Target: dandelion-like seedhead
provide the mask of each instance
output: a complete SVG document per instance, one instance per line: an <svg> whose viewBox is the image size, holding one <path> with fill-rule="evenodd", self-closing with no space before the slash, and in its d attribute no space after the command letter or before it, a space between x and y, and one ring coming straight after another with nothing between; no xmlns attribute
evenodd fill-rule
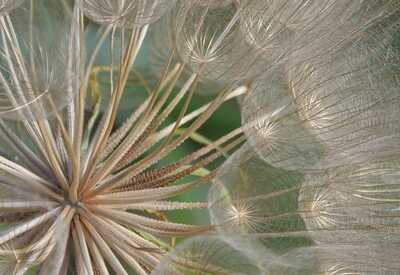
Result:
<svg viewBox="0 0 400 275"><path fill-rule="evenodd" d="M164 254L173 249L174 238L199 234L211 230L211 225L194 225L177 223L168 219L166 212L181 210L200 211L208 206L206 202L179 202L172 199L182 193L208 183L216 174L211 170L179 185L174 184L202 169L242 143L243 139L239 129L173 163L157 164L193 135L225 100L244 94L247 90L245 86L226 86L213 100L197 109L188 111L200 74L197 70L188 78L183 73L186 64L166 60L157 84L153 85L146 82L133 65L148 31L150 22L157 19L173 5L173 1L100 1L51 2L26 1L21 8L1 16L1 86L2 104L0 136L10 150L0 156L2 201L1 206L1 221L6 227L0 236L3 274L24 274L31 271L40 274L128 274L129 269L141 274L148 274L157 266ZM149 94L120 126L116 122L123 93L128 90L132 77L141 79L142 86ZM100 24L94 49L88 45L86 17ZM97 66L97 56L105 50L109 55L109 64ZM170 125L166 121L175 110L180 114Z"/></svg>
<svg viewBox="0 0 400 275"><path fill-rule="evenodd" d="M399 119L400 64L398 39L400 7L398 0L325 0L321 1L299 0L152 0L27 0L23 1L0 1L0 180L0 274L78 275L185 274L397 274L400 269L396 247L399 237ZM236 97L239 103L242 125L212 141L198 133L220 106ZM209 213L210 221L192 223L173 220L169 212ZM183 201L176 197L206 185L210 186L207 201ZM174 152L191 139L202 144L178 159ZM193 107L192 102L197 93L212 95L204 105ZM139 65L147 53L146 69Z"/></svg>

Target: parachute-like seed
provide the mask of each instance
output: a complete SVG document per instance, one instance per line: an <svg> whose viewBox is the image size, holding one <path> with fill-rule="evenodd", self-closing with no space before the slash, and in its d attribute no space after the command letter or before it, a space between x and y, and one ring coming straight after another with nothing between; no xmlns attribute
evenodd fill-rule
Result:
<svg viewBox="0 0 400 275"><path fill-rule="evenodd" d="M72 101L77 92L69 89L70 82L78 81L76 73L67 68L78 65L79 60L67 50L74 38L67 26L71 25L71 18L64 14L50 15L41 4L30 9L28 2L23 6L31 11L21 9L12 14L3 16L0 20L1 29L0 44L1 49L0 58L2 65L0 69L0 117L15 120L30 120L53 115ZM58 20L53 24L48 24L47 20Z"/></svg>
<svg viewBox="0 0 400 275"><path fill-rule="evenodd" d="M157 0L0 1L0 274L80 275L217 274L396 274L399 269L396 245L399 238L399 132L399 60L398 40L400 7L398 0L278 0L189 0L185 1ZM240 97L242 126L211 141L197 133L225 101ZM177 222L169 213L174 211L207 212L211 219L198 224ZM175 197L211 183L207 201L183 201ZM191 139L202 144L182 158L176 158L177 150ZM199 90L215 96L194 109L193 98ZM147 52L157 78L142 71L139 65ZM192 239L186 239L176 245L176 237L189 238L202 234ZM144 96L136 94L142 88Z"/></svg>
<svg viewBox="0 0 400 275"><path fill-rule="evenodd" d="M182 243L177 246L174 251L164 257L164 258L160 264L151 274L156 275L176 275L180 274L182 275L191 274L196 275L217 274L226 275L230 274L235 275L242 275L261 274L256 262L254 262L249 258L220 239L216 237L196 237Z"/></svg>
<svg viewBox="0 0 400 275"><path fill-rule="evenodd" d="M379 25L368 31L364 38L330 57L313 64L312 62L304 66L299 66L295 73L289 73L292 84L292 92L298 105L298 113L306 122L310 131L331 149L338 151L358 145L383 136L397 135L399 131L397 112L400 105L398 94L398 88L400 84L398 77L399 62L394 45L395 41L389 35L392 28Z"/></svg>
<svg viewBox="0 0 400 275"><path fill-rule="evenodd" d="M288 83L283 73L278 71L267 75L263 78L254 81L250 90L241 103L242 107L242 120L244 131L248 137L250 144L254 147L256 152L267 162L274 166L292 170L312 167L323 156L325 149L323 145L315 137L309 130L306 123L302 118L299 113L295 98Z"/></svg>
<svg viewBox="0 0 400 275"><path fill-rule="evenodd" d="M254 80L250 91L241 102L243 128L255 150L271 165L291 170L312 168L315 164L331 151L340 152L352 149L364 150L366 143L388 136L398 136L399 130L398 110L400 106L398 91L400 84L398 76L399 62L394 37L390 35L396 27L396 23L389 23L387 19L367 29L363 37L322 58L305 62L290 69L279 68Z"/></svg>
<svg viewBox="0 0 400 275"><path fill-rule="evenodd" d="M309 246L314 243L334 245L366 243L377 245L383 241L395 241L399 235L398 202L398 162L388 159L384 162L365 161L356 165L346 164L346 157L342 157L342 165L328 168L324 163L319 170L318 166L304 174L272 167L261 160L248 144L233 155L224 165L217 176L209 193L209 205L212 221L223 238L233 246L256 258L266 265L271 256L266 251L287 252L299 246ZM329 162L329 155L325 160Z"/></svg>
<svg viewBox="0 0 400 275"><path fill-rule="evenodd" d="M271 265L268 270L268 274L296 275L305 274L315 275L319 274L330 275L365 274L376 274L389 275L396 274L399 269L399 265L395 258L398 257L398 251L394 246L390 245L384 248L379 246L360 244L348 244L344 245L330 245L296 249L282 256L287 261L293 264L289 267L287 266Z"/></svg>
<svg viewBox="0 0 400 275"><path fill-rule="evenodd" d="M399 164L395 160L378 161L370 159L356 165L350 164L324 169L320 172L308 174L300 191L299 202L300 211L312 238L318 242L329 243L344 243L351 242L355 239L363 241L375 242L371 238L374 234L382 238L393 239L397 237L399 224L397 203L399 198L397 185ZM323 233L324 229L332 232Z"/></svg>
<svg viewBox="0 0 400 275"><path fill-rule="evenodd" d="M208 207L206 202L178 202L173 197L209 183L216 172L204 169L245 142L240 127L182 158L159 166L163 159L192 137L224 102L247 92L247 86L226 86L210 101L189 112L192 98L201 74L186 76L182 73L186 64L173 62L177 57L172 56L166 63L158 83L147 85L147 98L136 108L129 109L132 113L121 126L117 124L117 116L124 92L132 82L132 74L139 75L134 65L149 28L148 23L159 18L165 9L173 5L173 1L112 1L106 3L120 5L127 14L107 22L107 15L87 13L92 8L105 13L113 11L105 9L106 1L83 1L71 4L51 1L27 1L22 8L0 17L0 79L1 85L0 136L7 148L0 154L0 222L4 224L0 232L0 256L4 256L0 271L5 275L19 275L35 272L40 275L94 274L128 274L128 269L143 274L149 274L167 252L173 249L175 237L191 236L211 231L211 225L182 224L169 219L168 211L203 211ZM84 24L83 15L108 26L99 28L99 35L94 38L96 45L91 50L83 35L94 26ZM105 49L111 58L110 63L102 67L97 66L97 58ZM179 114L174 119L171 115L174 111ZM186 182L181 185L174 185L181 180ZM147 84L138 77L141 84Z"/></svg>
<svg viewBox="0 0 400 275"><path fill-rule="evenodd" d="M214 182L214 184L210 190L208 199L212 222L216 227L221 236L233 246L244 251L253 258L257 259L262 263L268 266L268 261L273 258L270 250L283 249L273 245L271 239L290 237L291 232L304 231L305 227L298 210L293 204L297 202L297 197L301 184L301 175L275 168L267 164L252 151L251 146L247 144L234 154L223 166ZM296 244L296 235L292 242Z"/></svg>
<svg viewBox="0 0 400 275"><path fill-rule="evenodd" d="M239 2L243 9L241 16L241 29L245 38L248 43L259 50L266 59L273 63L283 58L296 47L301 47L303 43L308 43L304 38L324 16L324 22L331 20L330 15L331 9L340 7L340 3L332 4L337 1L328 0L318 1L308 1L300 0L296 1L286 0L281 1L277 0L247 0Z"/></svg>
<svg viewBox="0 0 400 275"><path fill-rule="evenodd" d="M88 17L92 20L101 24L111 25L116 27L131 28L138 25L144 25L152 23L157 20L169 9L175 5L175 0L155 0L151 1L141 0L79 0L82 10L85 14Z"/></svg>
<svg viewBox="0 0 400 275"><path fill-rule="evenodd" d="M204 79L210 81L215 81L221 83L229 83L236 80L244 80L257 74L257 67L263 63L261 59L257 59L258 54L245 44L240 37L240 20L241 8L233 4L216 7L212 4L216 1L202 0L181 4L182 8L176 13L174 20L176 50L183 61L188 63L192 71L201 71Z"/></svg>

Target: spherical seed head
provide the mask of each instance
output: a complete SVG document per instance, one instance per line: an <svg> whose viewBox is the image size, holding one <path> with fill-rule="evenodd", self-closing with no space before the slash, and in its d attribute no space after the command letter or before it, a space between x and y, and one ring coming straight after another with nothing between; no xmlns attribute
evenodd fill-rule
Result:
<svg viewBox="0 0 400 275"><path fill-rule="evenodd" d="M54 9L48 9L49 2L31 1L24 11L27 19L17 23L28 28L27 52L17 36L15 20L0 20L1 56L4 60L0 72L0 81L7 99L14 99L18 94L25 105L31 105L28 96L36 100L38 112L44 113L51 111L53 115L36 116L33 106L20 111L21 105L15 99L10 102L19 121L15 123L0 118L0 139L9 149L0 153L0 193L4 196L0 201L0 222L7 224L8 229L0 234L0 245L13 245L18 256L5 258L18 275L37 266L40 275L77 273L104 274L110 273L127 274L127 266L141 274L149 274L167 251L172 250L175 237L196 235L210 230L210 225L185 224L172 221L166 212L179 210L200 211L208 206L203 202L179 202L172 199L178 195L206 183L215 176L215 172L202 169L223 155L217 148L228 152L242 143L240 130L173 162L162 161L200 128L232 92L237 95L237 91L227 90L204 106L186 115L197 81L197 77L184 78L182 64L167 63L158 87L146 86L149 95L129 116L121 126L117 122L118 110L134 69L133 65L148 30L147 26L131 25L132 29L102 28L94 51L90 50L84 37L85 26L80 4L61 3ZM60 40L66 55L65 62L61 62L49 53L56 43L46 43L54 37L40 36L42 30L36 22L49 17L59 24L47 20L47 27L57 29L62 37L67 36L67 41ZM46 101L40 100L45 96L36 92L44 91L51 93L56 89L76 95L66 106L58 106L55 95ZM95 56L103 46L113 57L110 63L100 68L94 65ZM104 41L115 41L120 33L127 34L126 48ZM99 101L103 100L102 89L110 95L107 107L100 115ZM90 92L95 95L94 110L86 110ZM169 125L165 123L175 111L183 113ZM65 22L52 13L61 10L67 18ZM183 88L175 87L179 77L185 84ZM186 130L176 131L192 121L196 121ZM199 170L203 171L194 179L190 176ZM247 89L242 86L238 90L242 95ZM99 73L106 76L99 81ZM185 184L174 184L183 179ZM183 100L185 108L179 109ZM73 73L76 78L67 77ZM117 67L114 60L121 63ZM88 53L88 62L84 57Z"/></svg>
<svg viewBox="0 0 400 275"><path fill-rule="evenodd" d="M277 262L271 251L289 249L276 240L288 238L301 239L295 246L317 240L309 231L305 213L323 215L316 227L330 227L317 239L326 242L333 225L341 229L334 232L338 237L329 240L373 243L398 239L397 219L390 219L390 226L375 223L370 215L358 218L358 214L370 214L370 210L385 214L398 210L398 198L390 196L397 190L397 180L384 181L382 189L376 187L377 179L354 181L361 186L353 188L352 177L344 173L346 188L341 188L343 177L332 185L340 191L352 191L344 196L345 222L338 223L326 194L311 196L314 203L301 205L298 201L303 187L302 166L286 160L299 156L307 161L307 151L286 149L303 149L304 141L312 144L301 127L305 125L319 125L307 121L313 114L301 114L291 100L277 100L277 109L263 102L255 105L261 109L266 106L268 115L281 115L272 123L263 119L252 125L256 131L246 133L249 139L256 134L264 138L277 135L266 142L284 141L281 150L274 150L273 163L265 164L260 158L260 143L253 142L249 147L259 151L252 156L239 157L239 164L230 161L215 180L210 195L210 206L213 217L213 227L173 223L163 212L207 207L204 203L176 202L173 197L214 178L216 173L201 169L221 155L225 155L244 140L237 137L248 125L186 157L182 160L162 167L157 166L189 137L194 135L197 130L229 95L230 85L226 86L217 98L189 115L185 115L198 79L220 80L224 76L223 83L247 79L249 66L254 60L239 62L248 53L244 39L238 38L239 47L221 43L234 25L238 35L243 34L242 27L237 22L243 19L238 0L235 4L219 5L210 1L207 5L199 4L207 14L224 7L235 12L216 33L223 33L214 40L213 33L199 36L197 47L204 50L192 60L187 59L187 52L179 57L187 64L174 64L175 56L170 58L157 88L149 91L150 96L121 126L116 123L117 112L123 91L127 88L132 66L146 34L148 26L130 24L118 9L116 20L98 20L109 26L99 30L97 49L103 49L105 40L111 42L107 50L112 56L111 63L101 68L108 78L110 101L107 108L101 113L95 101L93 110L85 112L87 94L92 91L100 102L102 95L93 61L96 55L90 51L88 61L68 63L66 71L76 71L79 77L60 89L77 91L78 95L65 110L49 104L54 117L31 115L33 108L19 114L23 119L18 125L20 133L0 118L0 137L14 154L0 154L0 168L5 171L0 176L0 187L13 195L0 202L0 219L10 227L0 234L0 244L11 245L12 249L0 249L0 254L14 253L13 257L5 257L9 263L6 273L23 273L32 266L38 266L40 275L55 274L127 274L128 266L140 274L148 274L160 262L163 255L175 248L164 240L178 236L190 236L208 231L213 228L229 243L228 247L217 242L216 248L207 240L205 245L187 245L172 252L158 271L170 271L174 275L178 272L231 274L238 271L253 274L242 268L253 264L249 257L266 266ZM43 64L50 61L36 62L34 56L22 62L24 51L18 45L19 36L13 34L13 23L5 15L0 30L10 49L1 51L10 69L2 72L6 78L1 80L4 86L11 74L16 87L24 83L33 84L38 89L18 89L20 94L26 90L33 94L49 90L46 80L52 76ZM79 59L81 53L87 51L82 10L78 5L68 6L74 1L63 1L73 19L67 32L75 34L73 42L68 43L67 51ZM163 129L169 115L187 97L178 120ZM184 68L191 68L193 73L179 90L175 85ZM390 208L365 208L358 201L385 201ZM200 180L178 185L173 183L200 170ZM313 98L298 106L306 109L316 101L319 109L322 105L321 100ZM342 271L342 265L336 265L317 270L323 272ZM361 126L369 128L369 122L380 121L382 112L367 113L367 117L375 114L379 119L372 119ZM37 69L38 63L44 68L44 76L30 72ZM359 239L359 228L352 228L360 225L369 232ZM118 32L128 39L119 45L116 38ZM210 43L217 46L210 48L210 62L204 61ZM176 130L194 118L198 118L186 129ZM361 4L381 1L350 1L339 2ZM229 260L219 262L220 257L212 257L220 253ZM358 211L352 204L354 198L363 211ZM384 107L389 107L388 99L384 93ZM293 124L284 122L294 114ZM383 234L370 234L370 230L383 231ZM218 50L224 54L215 55L213 51L222 45ZM188 254L176 256L179 252L188 250ZM248 90L243 85L234 91ZM397 110L395 102L388 110ZM354 253L344 254L353 260ZM398 135L395 126L393 131L387 133ZM305 4L313 1L292 1ZM12 74L15 68L19 69L20 73ZM382 78L371 78L381 83ZM392 191L386 185L396 186ZM33 11L28 17L37 15ZM275 122L281 123L277 129ZM383 255L390 250L385 248Z"/></svg>

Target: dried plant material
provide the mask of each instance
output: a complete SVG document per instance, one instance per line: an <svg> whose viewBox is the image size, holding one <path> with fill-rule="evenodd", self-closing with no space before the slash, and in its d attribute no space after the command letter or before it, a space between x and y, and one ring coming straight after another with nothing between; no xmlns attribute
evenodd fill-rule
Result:
<svg viewBox="0 0 400 275"><path fill-rule="evenodd" d="M247 143L227 161L219 172L209 193L209 205L212 221L220 235L233 246L246 252L253 259L258 259L263 265L267 265L274 257L274 253L285 251L306 243L308 238L304 222L296 205L298 194L303 179L301 174L272 167L259 158ZM294 232L302 232L305 234L298 234Z"/></svg>
<svg viewBox="0 0 400 275"><path fill-rule="evenodd" d="M304 169L313 167L324 155L326 148L307 127L307 125L298 110L298 106L283 72L277 71L255 81L252 86L249 92L244 98L242 102L242 122L244 131L248 137L249 142L254 148L257 153L267 162L273 166L289 170Z"/></svg>
<svg viewBox="0 0 400 275"><path fill-rule="evenodd" d="M262 274L256 264L239 251L230 246L222 240L215 237L196 237L182 243L171 253L166 256L161 263L151 274L156 275L206 275L211 274L228 275L249 275Z"/></svg>
<svg viewBox="0 0 400 275"><path fill-rule="evenodd" d="M85 14L88 17L92 20L101 24L113 25L118 27L131 28L137 25L146 25L157 20L170 8L174 6L176 0L155 0L151 1L139 0L79 0L82 10Z"/></svg>
<svg viewBox="0 0 400 275"><path fill-rule="evenodd" d="M257 59L258 55L256 51L246 45L240 37L240 16L242 9L233 4L214 7L215 1L205 0L199 0L182 4L182 8L174 16L175 33L174 38L176 50L182 61L189 64L192 71L201 71L203 80L214 81L221 83L231 83L238 80L245 80L252 77L258 73L257 68L263 64L263 59Z"/></svg>
<svg viewBox="0 0 400 275"><path fill-rule="evenodd" d="M52 115L70 103L77 94L69 88L70 83L77 82L79 77L74 69L79 65L79 52L72 52L67 50L76 42L74 35L68 27L72 24L71 18L61 13L49 14L42 5L37 5L29 11L21 9L11 16L7 14L0 18L1 29L0 44L1 49L0 60L2 65L0 71L0 117L15 120L26 120L37 119ZM47 20L58 19L53 24L49 24Z"/></svg>
<svg viewBox="0 0 400 275"><path fill-rule="evenodd" d="M124 22L104 21L109 27L101 27L95 49L88 51L84 38L83 14L94 5L102 11L101 3L93 2L92 6L75 3L70 11L61 9L66 23L47 26L68 37L67 42L62 41L66 63L52 58L47 52L52 50L46 40L37 41L37 48L30 39L27 57L14 31L15 24L8 15L0 18L3 56L7 67L0 74L13 117L8 115L8 110L0 114L0 136L10 148L8 155L0 155L1 183L0 220L6 224L0 235L0 245L16 248L4 249L4 273L24 274L36 266L39 275L58 274L93 274L128 274L129 269L148 275L172 247L175 236L191 236L210 231L211 225L182 224L169 220L167 212L185 210L197 211L207 208L207 202L179 202L174 200L175 196L208 183L216 174L204 168L240 145L244 140L241 129L237 129L178 160L161 165L157 165L192 136L226 100L245 94L247 86L226 87L207 103L188 112L200 73L187 77L182 74L185 64L167 62L158 84L149 89L148 97L135 109L122 125L117 125L116 120L123 93L127 90L134 63L148 30L148 25L132 25L129 31L122 27ZM31 38L43 31L38 24L50 16L53 21L59 12L46 7L46 3L29 1L18 14L27 14L30 19L19 21L18 25L28 27ZM111 53L110 63L104 77L108 85L101 86L95 73L102 69L95 66L96 56L105 44ZM52 90L70 95L67 106L58 104L58 94ZM7 118L17 119L23 135L18 134ZM98 101L107 99L101 93L109 93L106 106L101 113ZM98 98L88 105L90 89L97 93ZM32 89L41 86L37 83L44 84L45 94L36 93ZM173 111L179 112L176 120L166 123ZM131 1L132 4L148 5L149 2ZM199 170L207 172L190 179ZM93 106L94 110L87 112L86 106ZM183 84L181 88L176 87L179 79ZM185 184L175 184L184 179ZM53 70L53 65L62 71Z"/></svg>
<svg viewBox="0 0 400 275"><path fill-rule="evenodd" d="M397 0L295 0L291 1L265 0L191 0L185 1L149 0L42 0L0 1L0 273L17 275L30 274L40 275L217 274L335 274L374 274L399 270L393 259L399 257L393 247L399 240L399 210L398 165L400 128L398 121L399 61L398 40L400 6ZM223 103L241 96L242 126L227 132L221 122L221 134L213 140L198 134ZM207 184L211 184L208 201L184 200L175 197ZM210 214L211 222L176 221L171 211ZM151 64L158 75L156 82L138 68L148 43ZM214 96L197 107L192 101L198 89ZM200 143L180 157L175 153L191 139ZM157 19L160 27L149 41L148 35ZM135 89L141 89L145 97L138 97Z"/></svg>
<svg viewBox="0 0 400 275"><path fill-rule="evenodd" d="M282 170L271 166L262 161L254 151L250 145L236 152L224 165L215 179L209 194L209 206L213 223L222 237L233 246L243 251L253 259L258 259L265 266L274 259L275 253L287 252L300 247L309 247L315 244L342 245L363 243L377 246L383 243L389 244L398 240L400 224L398 217L398 185L399 169L398 162L389 159L385 162L366 161L357 165L344 165L333 167L310 170L304 174Z"/></svg>
<svg viewBox="0 0 400 275"><path fill-rule="evenodd" d="M366 246L362 244L354 245L339 245L319 246L308 248L302 248L294 250L282 256L287 261L292 262L291 266L285 266L271 265L267 274L298 275L303 274L318 275L322 274L327 275L368 274L372 274L393 275L397 273L400 267L397 261L395 260L398 256L398 250L393 246L386 247L374 246Z"/></svg>
<svg viewBox="0 0 400 275"><path fill-rule="evenodd" d="M399 162L389 159L385 161L369 160L359 164L333 167L316 172L307 174L299 195L299 207L310 235L314 241L322 243L334 243L338 244L345 243L369 242L374 243L385 240L389 241L397 239L399 223L397 202L399 198L397 182L398 180Z"/></svg>

